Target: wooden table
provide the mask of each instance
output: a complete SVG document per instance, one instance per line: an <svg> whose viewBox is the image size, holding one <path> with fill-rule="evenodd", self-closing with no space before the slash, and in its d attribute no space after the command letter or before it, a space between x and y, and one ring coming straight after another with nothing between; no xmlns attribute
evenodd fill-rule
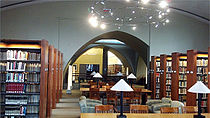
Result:
<svg viewBox="0 0 210 118"><path fill-rule="evenodd" d="M147 114L142 114L128 113L123 114L127 116L127 118L193 118L193 115L195 114L154 114L156 113L152 114L151 113ZM81 113L80 116L80 118L117 118L117 115L119 114L115 113ZM210 118L210 113L204 113L206 114L201 114L205 116L207 117L205 118Z"/></svg>
<svg viewBox="0 0 210 118"><path fill-rule="evenodd" d="M149 92L150 94L152 91L147 89L143 89L141 90L142 96L142 104L145 105L147 100L147 96ZM89 92L91 90L88 88L80 88L80 90L83 94L84 96L84 94ZM106 88L99 88L99 92L104 93L102 92L106 92Z"/></svg>

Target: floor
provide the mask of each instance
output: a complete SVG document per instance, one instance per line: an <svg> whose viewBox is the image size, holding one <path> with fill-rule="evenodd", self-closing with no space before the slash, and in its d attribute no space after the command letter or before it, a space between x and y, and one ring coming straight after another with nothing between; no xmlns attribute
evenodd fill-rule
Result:
<svg viewBox="0 0 210 118"><path fill-rule="evenodd" d="M66 91L63 91L63 95L59 102L59 103L56 104L56 109L53 109L52 112L52 117L50 118L79 118L80 116L80 110L78 102L79 102L79 98L81 95L80 91L78 89L74 89L71 91L72 93L71 95L67 94L66 95Z"/></svg>

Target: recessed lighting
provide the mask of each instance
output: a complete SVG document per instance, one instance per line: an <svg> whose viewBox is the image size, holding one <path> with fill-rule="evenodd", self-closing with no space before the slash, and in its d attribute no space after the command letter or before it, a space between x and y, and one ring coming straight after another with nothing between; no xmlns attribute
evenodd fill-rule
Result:
<svg viewBox="0 0 210 118"><path fill-rule="evenodd" d="M149 19L152 19L152 16L150 16Z"/></svg>
<svg viewBox="0 0 210 118"><path fill-rule="evenodd" d="M156 29L159 25L157 24L155 25Z"/></svg>
<svg viewBox="0 0 210 118"><path fill-rule="evenodd" d="M136 30L136 29L135 25L133 28L132 26L132 30Z"/></svg>
<svg viewBox="0 0 210 118"><path fill-rule="evenodd" d="M105 16L101 16L102 20L104 17Z"/></svg>
<svg viewBox="0 0 210 118"><path fill-rule="evenodd" d="M94 7L91 7L91 9L94 9Z"/></svg>
<svg viewBox="0 0 210 118"><path fill-rule="evenodd" d="M133 9L132 13L134 14L135 12Z"/></svg>
<svg viewBox="0 0 210 118"><path fill-rule="evenodd" d="M119 19L120 18L116 18L117 22Z"/></svg>
<svg viewBox="0 0 210 118"><path fill-rule="evenodd" d="M106 25L105 24L101 24L100 27L101 29L105 29L106 27Z"/></svg>
<svg viewBox="0 0 210 118"><path fill-rule="evenodd" d="M97 27L98 25L98 21L96 16L93 16L89 18L89 22L93 27Z"/></svg>
<svg viewBox="0 0 210 118"><path fill-rule="evenodd" d="M164 22L169 23L170 22L169 19L165 19L167 20Z"/></svg>
<svg viewBox="0 0 210 118"><path fill-rule="evenodd" d="M162 18L162 15L159 15L158 18Z"/></svg>
<svg viewBox="0 0 210 118"><path fill-rule="evenodd" d="M126 2L130 2L130 0L126 0Z"/></svg>
<svg viewBox="0 0 210 118"><path fill-rule="evenodd" d="M166 12L170 12L170 9L167 9Z"/></svg>
<svg viewBox="0 0 210 118"><path fill-rule="evenodd" d="M130 21L133 19L131 18L127 19Z"/></svg>

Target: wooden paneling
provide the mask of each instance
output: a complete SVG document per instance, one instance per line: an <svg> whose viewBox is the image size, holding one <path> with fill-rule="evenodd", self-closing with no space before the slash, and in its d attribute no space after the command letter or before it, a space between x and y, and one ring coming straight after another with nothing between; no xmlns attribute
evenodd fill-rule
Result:
<svg viewBox="0 0 210 118"><path fill-rule="evenodd" d="M58 61L57 66L57 85L56 83L57 87L56 85L56 92L57 90L56 95L56 103L58 103L60 98L60 61L61 53L62 52L58 51L58 59L57 63Z"/></svg>
<svg viewBox="0 0 210 118"><path fill-rule="evenodd" d="M208 86L210 89L210 47L208 47ZM210 112L210 94L208 94L207 104L208 112L209 114Z"/></svg>
<svg viewBox="0 0 210 118"><path fill-rule="evenodd" d="M53 73L54 69L53 71L54 67L53 68L54 64L53 66L54 62L53 64L54 60L54 48L53 46L49 46L49 67L48 71L49 69L48 78L48 92L47 101L48 99L47 104L47 117L49 118L51 116L52 106L52 99L53 101L52 97L53 98L52 94L53 92Z"/></svg>
<svg viewBox="0 0 210 118"><path fill-rule="evenodd" d="M42 40L41 43L41 72L40 87L40 102L39 117L41 118L45 118L46 116L47 100L47 86L48 70L48 41L44 40Z"/></svg>
<svg viewBox="0 0 210 118"><path fill-rule="evenodd" d="M179 100L179 56L180 54L176 52L177 53L172 53L172 71L173 71L172 75L171 90L171 99L174 100Z"/></svg>
<svg viewBox="0 0 210 118"><path fill-rule="evenodd" d="M151 87L152 93L151 97L154 99L155 99L156 91L156 58L157 57L153 56L151 58Z"/></svg>
<svg viewBox="0 0 210 118"><path fill-rule="evenodd" d="M161 72L160 77L160 99L163 99L161 98L166 97L166 61L167 55L161 55L160 58L160 68Z"/></svg>
<svg viewBox="0 0 210 118"><path fill-rule="evenodd" d="M60 99L62 97L63 83L63 53L61 53L61 57L60 66Z"/></svg>
<svg viewBox="0 0 210 118"><path fill-rule="evenodd" d="M53 73L53 85L52 92L53 90L52 97L52 108L55 109L56 107L56 93L57 79L57 68L56 70L57 67L58 53L57 49L54 49L54 55L53 59L54 57L53 61L54 59L53 64L53 70L54 68Z"/></svg>
<svg viewBox="0 0 210 118"><path fill-rule="evenodd" d="M197 51L195 50L188 50L187 53L187 72L188 70L187 77L187 90L195 84L197 80L197 69L196 65L197 55L196 57ZM196 106L196 94L194 93L187 92L187 96L186 103L187 106Z"/></svg>

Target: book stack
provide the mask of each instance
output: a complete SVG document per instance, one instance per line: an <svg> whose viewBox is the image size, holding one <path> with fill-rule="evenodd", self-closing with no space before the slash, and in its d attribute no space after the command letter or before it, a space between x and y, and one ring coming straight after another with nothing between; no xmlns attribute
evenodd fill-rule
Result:
<svg viewBox="0 0 210 118"><path fill-rule="evenodd" d="M24 82L25 76L25 74L23 73L7 73L6 76L6 82Z"/></svg>
<svg viewBox="0 0 210 118"><path fill-rule="evenodd" d="M7 83L6 88L6 93L25 93L24 90L25 87L23 83Z"/></svg>
<svg viewBox="0 0 210 118"><path fill-rule="evenodd" d="M26 63L21 62L17 62L15 61L13 62L7 62L6 70L9 71L25 71L26 65Z"/></svg>

